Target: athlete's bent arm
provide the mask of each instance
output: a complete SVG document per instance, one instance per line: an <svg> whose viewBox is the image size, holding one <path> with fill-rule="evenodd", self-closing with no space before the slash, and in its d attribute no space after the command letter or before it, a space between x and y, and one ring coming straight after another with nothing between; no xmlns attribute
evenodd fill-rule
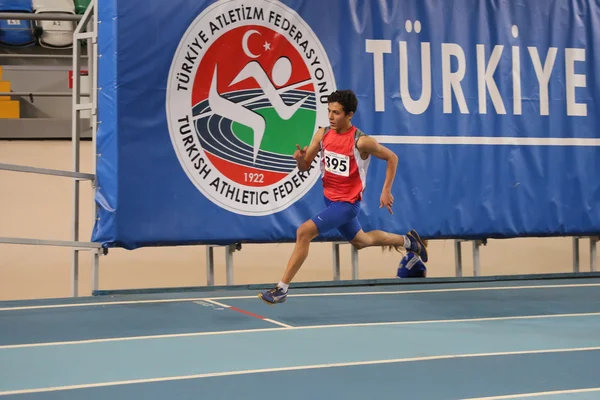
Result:
<svg viewBox="0 0 600 400"><path fill-rule="evenodd" d="M397 155L387 148L379 143L375 139L365 136L359 139L357 146L361 154L368 154L387 162L386 175L380 199L380 207L386 207L389 212L393 214L391 207L393 204L394 199L391 193L391 189L395 178L398 161Z"/></svg>
<svg viewBox="0 0 600 400"><path fill-rule="evenodd" d="M297 143L297 148L293 156L297 163L299 171L307 171L312 163L317 154L320 149L320 143L322 139L324 130L323 128L320 128L314 136L309 146L305 146L302 150Z"/></svg>

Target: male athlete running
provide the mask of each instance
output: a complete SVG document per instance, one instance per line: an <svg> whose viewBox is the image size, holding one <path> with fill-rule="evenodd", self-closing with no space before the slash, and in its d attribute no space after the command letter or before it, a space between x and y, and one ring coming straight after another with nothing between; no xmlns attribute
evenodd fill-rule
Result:
<svg viewBox="0 0 600 400"><path fill-rule="evenodd" d="M308 255L310 243L318 235L337 228L341 235L358 249L373 246L393 246L398 249L402 247L419 255L425 263L428 258L426 246L414 229L404 235L393 234L379 230L364 232L361 227L358 218L363 191L366 187L367 170L372 156L387 162L386 176L380 199L380 208L385 206L391 214L394 200L391 190L397 167L397 156L391 151L353 126L351 120L359 102L351 90L334 91L328 98L329 127L318 130L309 146L302 149L298 145L293 157L297 162L299 170L306 171L318 153L321 152L321 162L322 180L324 191L325 209L301 225L297 230L296 244L281 281L272 289L260 293L259 297L266 302L272 304L286 302L289 285Z"/></svg>

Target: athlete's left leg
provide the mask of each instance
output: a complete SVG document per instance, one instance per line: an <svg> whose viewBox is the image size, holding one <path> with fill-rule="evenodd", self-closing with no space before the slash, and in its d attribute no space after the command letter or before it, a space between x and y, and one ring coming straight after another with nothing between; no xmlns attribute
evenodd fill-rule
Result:
<svg viewBox="0 0 600 400"><path fill-rule="evenodd" d="M367 232L363 231L357 218L344 225L338 228L341 234L356 248L360 250L367 247L380 246L389 246L402 247L419 255L424 262L427 262L428 256L426 246L414 229L405 235L399 235L379 230L375 230Z"/></svg>

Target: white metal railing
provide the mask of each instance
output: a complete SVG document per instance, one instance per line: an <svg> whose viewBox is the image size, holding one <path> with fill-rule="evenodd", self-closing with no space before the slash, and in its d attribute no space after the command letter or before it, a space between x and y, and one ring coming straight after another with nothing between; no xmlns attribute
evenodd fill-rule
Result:
<svg viewBox="0 0 600 400"><path fill-rule="evenodd" d="M80 172L80 113L84 110L90 110L92 117L93 163L92 170L95 171L96 143L97 80L95 72L97 68L97 15L96 11L97 0L93 0L83 15L77 15L57 13L44 13L40 14L24 13L0 12L0 19L27 20L39 20L78 21L73 37L73 86L72 93L65 95L72 96L73 113L72 124L72 171L67 171L9 164L0 164L0 170L25 173L31 173L64 177L73 179L73 200L71 241L13 237L0 237L0 243L7 244L60 246L72 248L71 288L71 296L78 296L79 274L79 251L92 251L92 290L98 289L98 274L99 254L104 251L99 243L79 241L79 226L80 180L89 181L95 187L96 178L95 174L85 173ZM81 89L80 80L81 52L78 40L87 40L87 55L92 87L90 93L90 101L86 103L81 103ZM47 93L52 96L66 96L62 93ZM10 93L10 95L21 95L21 93ZM81 33L85 26L87 32ZM94 201L94 216L96 210ZM37 96L43 95L37 92Z"/></svg>
<svg viewBox="0 0 600 400"><path fill-rule="evenodd" d="M34 14L36 13L13 12L0 12L0 19L7 20L27 20L60 21L72 21L79 22L86 17L79 15L75 14L61 13L52 13L50 12L46 13L42 13ZM88 8L93 8L92 4L90 4Z"/></svg>
<svg viewBox="0 0 600 400"><path fill-rule="evenodd" d="M241 243L223 246L217 245L206 245L206 264L207 286L214 286L214 248L223 247L225 251L226 277L226 285L234 285L234 264L233 253L242 249ZM467 240L469 239L454 239L455 269L455 277L463 277L463 272L462 243L472 242L473 276L481 276L481 256L480 247L487 245L487 239ZM597 272L597 244L600 240L600 237L592 236L590 237L573 237L573 272L577 273L580 272L579 239L589 238L590 266L590 272ZM341 277L340 246L349 244L349 242L331 242L332 248L332 259L333 273L332 280L339 281ZM359 252L354 246L350 245L350 263L352 279L359 280Z"/></svg>

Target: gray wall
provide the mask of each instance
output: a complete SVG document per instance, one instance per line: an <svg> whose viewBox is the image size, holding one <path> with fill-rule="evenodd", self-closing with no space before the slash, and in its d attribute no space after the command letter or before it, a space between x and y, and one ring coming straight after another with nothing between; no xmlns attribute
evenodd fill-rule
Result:
<svg viewBox="0 0 600 400"><path fill-rule="evenodd" d="M0 49L0 63L3 67L3 80L11 81L11 92L32 92L32 97L28 96L12 98L20 101L21 119L16 120L0 119L0 138L62 138L71 136L72 102L72 97L48 97L36 96L35 92L57 92L70 94L68 76L72 66L72 50L51 50L38 47L31 47L22 49ZM81 137L90 137L89 121L83 121L81 125L84 129ZM87 68L87 56L81 59L83 69ZM81 117L89 118L89 112L84 112ZM46 55L51 57L39 58L30 56ZM87 97L82 97L82 102L87 101Z"/></svg>
<svg viewBox="0 0 600 400"><path fill-rule="evenodd" d="M58 118L67 119L71 118L71 97L42 97L35 96L35 92L63 92L69 94L68 79L68 71L72 68L64 66L45 66L24 65L20 66L3 66L3 80L7 80L11 82L11 90L14 92L29 92L33 93L32 98L28 97L13 97L13 99L20 99L21 113L21 118Z"/></svg>

